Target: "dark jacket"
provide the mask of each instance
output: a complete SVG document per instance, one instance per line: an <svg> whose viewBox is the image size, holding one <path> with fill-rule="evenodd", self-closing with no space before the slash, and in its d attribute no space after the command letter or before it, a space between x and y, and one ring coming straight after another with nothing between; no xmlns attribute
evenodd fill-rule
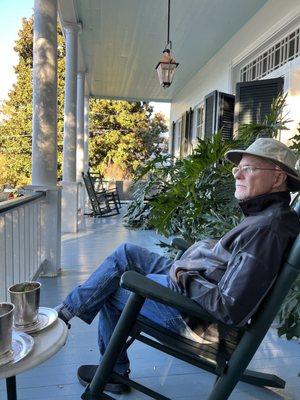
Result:
<svg viewBox="0 0 300 400"><path fill-rule="evenodd" d="M289 192L278 192L260 196L240 203L245 218L238 226L230 231L218 241L210 240L204 240L196 243L185 252L180 260L175 261L170 271L170 276L175 290L179 291L198 303L207 311L223 322L240 326L247 323L274 282L286 254L300 230L299 216L289 207L290 199Z"/></svg>

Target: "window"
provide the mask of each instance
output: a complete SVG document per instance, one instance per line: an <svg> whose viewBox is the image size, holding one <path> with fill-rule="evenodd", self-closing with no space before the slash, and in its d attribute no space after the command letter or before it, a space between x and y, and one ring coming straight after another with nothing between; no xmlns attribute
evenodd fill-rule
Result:
<svg viewBox="0 0 300 400"><path fill-rule="evenodd" d="M196 111L196 137L202 139L203 139L204 125L204 103L200 104L202 105L197 106Z"/></svg>
<svg viewBox="0 0 300 400"><path fill-rule="evenodd" d="M177 121L176 120L175 129L174 146L174 155L175 157L179 157L180 156L181 138L181 119Z"/></svg>
<svg viewBox="0 0 300 400"><path fill-rule="evenodd" d="M300 28L299 28L290 33L278 42L266 49L253 60L249 62L240 69L240 80L243 82L262 79L262 78L283 65L292 60L300 56Z"/></svg>

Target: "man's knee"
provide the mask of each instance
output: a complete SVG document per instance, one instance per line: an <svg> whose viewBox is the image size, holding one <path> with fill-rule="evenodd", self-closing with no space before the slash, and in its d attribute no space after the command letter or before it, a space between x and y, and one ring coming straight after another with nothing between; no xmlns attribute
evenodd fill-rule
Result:
<svg viewBox="0 0 300 400"><path fill-rule="evenodd" d="M115 249L114 253L117 258L121 257L125 255L126 257L136 253L142 250L142 248L141 247L128 242L124 242Z"/></svg>

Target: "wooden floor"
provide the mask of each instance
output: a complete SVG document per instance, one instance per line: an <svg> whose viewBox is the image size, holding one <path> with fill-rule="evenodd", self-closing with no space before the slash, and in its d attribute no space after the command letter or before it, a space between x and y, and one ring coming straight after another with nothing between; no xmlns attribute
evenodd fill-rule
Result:
<svg viewBox="0 0 300 400"><path fill-rule="evenodd" d="M53 307L58 304L75 285L83 281L116 246L126 240L160 252L160 248L155 245L159 239L152 231L130 231L123 227L120 217L115 216L105 219L87 219L85 230L77 234L65 235L63 239L62 252L62 275L56 278L39 279L43 283L41 305ZM17 377L18 395L18 400L64 400L79 399L83 391L83 387L77 382L76 373L78 366L82 364L94 364L98 362L97 336L97 320L90 326L75 318L72 322L72 326L67 343L62 350L51 359L38 367ZM194 400L206 399L215 378L210 374L165 355L142 344L136 343L130 349L132 377L162 393L171 399ZM284 390L259 388L243 383L239 384L229 399L236 400L300 400L300 347L297 341L288 341L278 338L275 330L271 330L262 345L259 349L251 366L255 369L277 374L288 382ZM130 394L123 395L115 398L126 400L141 400L150 398L133 390ZM6 398L4 381L0 381L0 399Z"/></svg>

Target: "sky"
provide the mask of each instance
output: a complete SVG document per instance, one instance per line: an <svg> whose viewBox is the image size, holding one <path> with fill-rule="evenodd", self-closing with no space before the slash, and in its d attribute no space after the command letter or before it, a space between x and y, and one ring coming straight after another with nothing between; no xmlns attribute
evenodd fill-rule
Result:
<svg viewBox="0 0 300 400"><path fill-rule="evenodd" d="M0 13L1 17L0 32L0 101L7 97L8 92L15 80L15 76L13 66L17 64L17 55L13 49L16 38L17 40L18 32L21 27L22 18L28 18L33 14L34 0L0 0ZM154 112L163 112L169 119L170 107L170 103L151 103L154 107Z"/></svg>
<svg viewBox="0 0 300 400"><path fill-rule="evenodd" d="M0 13L1 17L0 32L0 100L5 98L9 89L10 89L15 80L15 78L13 66L17 64L17 56L13 49L15 40L17 39L18 32L21 27L21 22L23 17L29 18L32 15L33 11L34 0L0 0Z"/></svg>

